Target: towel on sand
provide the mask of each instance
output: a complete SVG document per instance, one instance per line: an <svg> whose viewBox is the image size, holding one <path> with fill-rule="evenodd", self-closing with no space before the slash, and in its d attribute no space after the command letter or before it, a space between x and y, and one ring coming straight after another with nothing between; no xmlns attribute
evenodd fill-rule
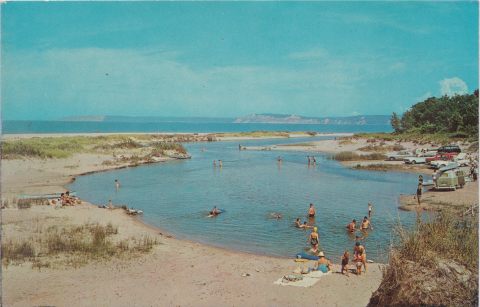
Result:
<svg viewBox="0 0 480 307"><path fill-rule="evenodd" d="M303 275L303 279L299 281L292 282L288 281L286 281L283 277L274 282L274 284L279 285L285 286L287 285L301 287L310 287L317 283L321 277L331 274L331 271L324 273L320 271L313 271L311 272Z"/></svg>

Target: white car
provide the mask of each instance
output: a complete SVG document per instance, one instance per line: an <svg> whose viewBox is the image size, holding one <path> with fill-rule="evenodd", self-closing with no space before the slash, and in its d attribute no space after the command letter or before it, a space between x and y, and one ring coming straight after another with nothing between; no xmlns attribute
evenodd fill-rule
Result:
<svg viewBox="0 0 480 307"><path fill-rule="evenodd" d="M407 164L425 164L426 162L426 157L406 157L405 159L404 157L404 162Z"/></svg>
<svg viewBox="0 0 480 307"><path fill-rule="evenodd" d="M387 160L392 161L400 161L404 160L404 158L413 156L412 155L412 153L407 151L398 151L400 152L388 154L387 156Z"/></svg>

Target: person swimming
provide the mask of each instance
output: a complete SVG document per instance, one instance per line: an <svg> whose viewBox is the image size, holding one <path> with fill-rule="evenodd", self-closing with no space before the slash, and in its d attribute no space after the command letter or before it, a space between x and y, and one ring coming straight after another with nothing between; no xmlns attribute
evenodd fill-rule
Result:
<svg viewBox="0 0 480 307"><path fill-rule="evenodd" d="M297 218L295 221L295 227L300 228L301 228L301 225L300 218Z"/></svg>
<svg viewBox="0 0 480 307"><path fill-rule="evenodd" d="M220 209L219 211L215 205L212 210L208 213L210 213L210 216L216 216L220 214L221 213Z"/></svg>
<svg viewBox="0 0 480 307"><path fill-rule="evenodd" d="M305 222L298 227L301 228L305 229L309 228L313 228L315 226L312 226L308 225L306 221L303 221Z"/></svg>
<svg viewBox="0 0 480 307"><path fill-rule="evenodd" d="M281 219L282 217L282 215L280 213L274 212L270 214L270 216L276 219Z"/></svg>
<svg viewBox="0 0 480 307"><path fill-rule="evenodd" d="M351 223L349 223L346 227L350 233L351 233L355 232L356 228L356 221L354 218Z"/></svg>
<svg viewBox="0 0 480 307"><path fill-rule="evenodd" d="M311 218L315 217L316 212L313 204L311 202L310 205L308 212L308 216Z"/></svg>

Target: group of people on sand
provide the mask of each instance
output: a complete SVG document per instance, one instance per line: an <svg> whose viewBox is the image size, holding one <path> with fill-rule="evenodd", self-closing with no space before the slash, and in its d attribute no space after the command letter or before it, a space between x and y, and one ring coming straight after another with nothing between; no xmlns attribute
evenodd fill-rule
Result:
<svg viewBox="0 0 480 307"><path fill-rule="evenodd" d="M70 191L67 190L66 192L60 194L60 197L51 201L51 204L56 206L57 207L69 206L73 206L78 202L78 198L75 197L70 195Z"/></svg>
<svg viewBox="0 0 480 307"><path fill-rule="evenodd" d="M313 270L319 270L325 273L331 270L331 262L325 256L324 252L319 250L319 235L317 227L308 225L306 221L302 224L299 217L295 222L295 227L300 228L313 228L307 239L311 246L311 252L318 256L319 258ZM352 260L355 266L355 271L358 276L362 273L362 267L366 273L367 267L366 249L360 241L365 237L355 236L355 245L353 251L353 258ZM364 216L359 228L357 228L357 223L354 218L346 227L348 232L353 234L355 231L360 230L364 232L368 230L373 230L370 220L372 213L373 207L372 203L368 203L368 216ZM350 255L347 249L341 257L341 273L348 276L350 268L349 266L350 260ZM310 204L308 211L308 218L314 218L316 213L314 205Z"/></svg>

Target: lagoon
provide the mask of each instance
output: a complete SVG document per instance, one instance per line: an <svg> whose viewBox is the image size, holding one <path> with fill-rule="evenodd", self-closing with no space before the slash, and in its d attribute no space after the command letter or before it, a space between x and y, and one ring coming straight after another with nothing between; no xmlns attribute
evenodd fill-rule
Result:
<svg viewBox="0 0 480 307"><path fill-rule="evenodd" d="M78 177L69 187L84 199L95 204L106 204L110 198L114 204L124 204L144 211L143 222L166 230L181 239L186 239L239 251L282 257L291 257L309 247L307 240L309 232L295 228L292 223L298 217L305 221L309 203L313 203L318 211L314 222L319 228L321 249L336 260L345 249L352 250L355 239L345 231L345 225L354 218L359 222L368 213L367 204L370 200L375 205L371 221L374 229L369 232L364 240L368 258L377 261L386 261L388 248L395 238L392 229L399 221L408 228L415 222L415 214L397 210L399 194L411 194L416 190L417 174L390 172L378 172L348 169L324 154L316 154L317 164L315 168L307 166L306 152L256 151L238 151L238 142L214 142L185 144L193 159L140 166ZM261 146L326 139L327 136L301 139L280 139L242 141L243 146ZM215 218L207 218L208 211L214 206L224 209L225 213ZM279 220L270 218L271 212L280 212L284 217ZM214 168L212 162L223 159L223 168ZM122 185L119 191L115 190L114 181L117 177ZM280 155L284 160L280 167L275 158Z"/></svg>

